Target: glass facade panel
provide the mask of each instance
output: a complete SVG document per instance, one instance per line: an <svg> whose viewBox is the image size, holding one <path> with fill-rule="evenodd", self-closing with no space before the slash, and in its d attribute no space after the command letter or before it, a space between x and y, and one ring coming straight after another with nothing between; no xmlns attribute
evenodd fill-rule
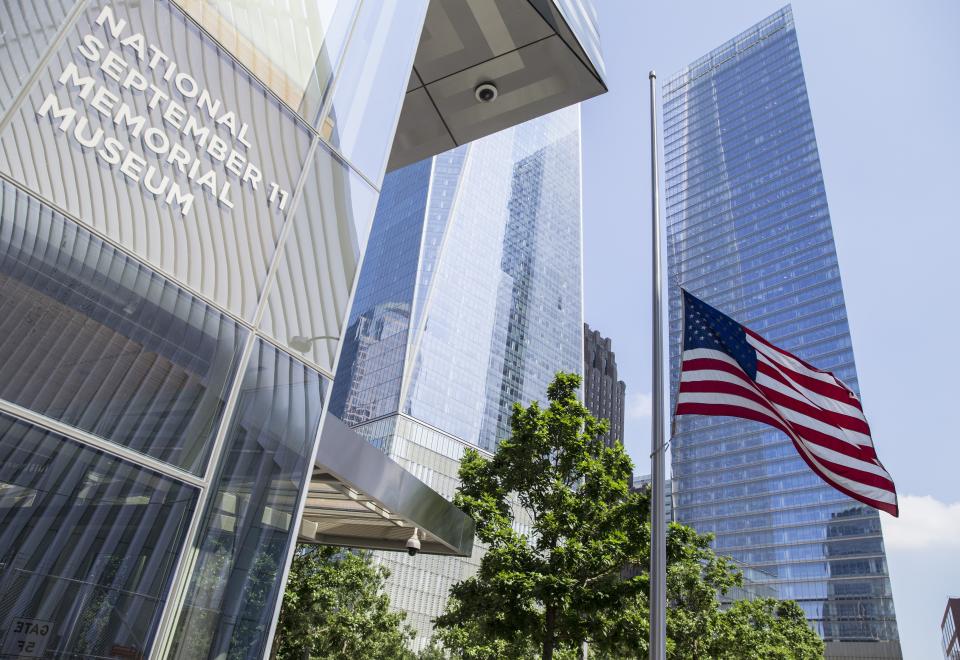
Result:
<svg viewBox="0 0 960 660"><path fill-rule="evenodd" d="M174 0L292 108L299 108L303 117L310 119L318 112L341 58L360 0L313 0L309 2L284 0Z"/></svg>
<svg viewBox="0 0 960 660"><path fill-rule="evenodd" d="M398 408L420 252L427 197L430 187L432 160L426 160L388 174L379 200L345 335L338 371L331 393L330 412L351 425L359 423L393 412Z"/></svg>
<svg viewBox="0 0 960 660"><path fill-rule="evenodd" d="M462 165L450 163L460 169L459 178L434 175L431 195L449 195L452 199L441 253L425 263L438 271L431 279L421 322L412 334L409 370L402 411L490 452L508 434L512 402L544 400L547 386L557 370L582 373L581 254L579 139L579 108L569 108L471 144Z"/></svg>
<svg viewBox="0 0 960 660"><path fill-rule="evenodd" d="M0 304L5 312L0 321L0 397L195 473L202 474L247 331L227 317L9 184L0 183Z"/></svg>
<svg viewBox="0 0 960 660"><path fill-rule="evenodd" d="M402 105L427 7L427 0L408 0L402 3L379 3L365 2L361 8L351 37L349 47L333 93L331 105L319 128L321 135L340 150L342 154L370 180L380 185L391 147L399 111ZM378 57L370 57L370 53L378 53Z"/></svg>
<svg viewBox="0 0 960 660"><path fill-rule="evenodd" d="M389 174L377 210L366 262L360 278L331 401L331 411L353 425L399 410L490 452L507 433L512 402L544 399L547 385L557 370L582 371L580 233L579 110L572 107Z"/></svg>
<svg viewBox="0 0 960 660"><path fill-rule="evenodd" d="M197 500L198 490L9 416L0 413L0 646L3 657L23 657L3 641L18 620L41 624L48 630L42 657L114 658L116 648L127 648L135 655L149 653L176 561Z"/></svg>
<svg viewBox="0 0 960 660"><path fill-rule="evenodd" d="M676 393L681 325L678 283L783 348L836 375L857 391L856 372L829 214L792 15L788 6L694 63L664 84L664 141L670 282L671 380ZM675 519L715 535L714 549L759 570L782 598L796 598L816 630L828 641L886 641L898 638L878 512L835 491L804 465L788 437L759 423L722 417L682 416L672 441L673 478L676 485Z"/></svg>
<svg viewBox="0 0 960 660"><path fill-rule="evenodd" d="M9 122L0 137L0 171L150 264L236 315L252 320L315 133L234 59L232 55L165 0L115 0L111 3L87 3L55 52L37 74L22 103L9 114Z"/></svg>
<svg viewBox="0 0 960 660"><path fill-rule="evenodd" d="M261 658L280 592L280 579L289 546L294 540L294 522L298 499L312 470L310 464L322 408L325 382L319 374L263 341L258 339L241 385L241 393L226 438L224 452L199 537L201 543L174 638L172 658L222 657Z"/></svg>
<svg viewBox="0 0 960 660"><path fill-rule="evenodd" d="M0 38L0 119L4 115L14 97L18 94L23 83L27 80L35 65L53 40L71 8L76 4L76 0L51 0L39 4L31 0L0 0L0 24L2 31Z"/></svg>
<svg viewBox="0 0 960 660"><path fill-rule="evenodd" d="M322 145L318 145L302 196L295 213L271 290L261 327L267 333L318 365L332 377L333 363L361 255L365 250L378 194L365 180L344 164Z"/></svg>

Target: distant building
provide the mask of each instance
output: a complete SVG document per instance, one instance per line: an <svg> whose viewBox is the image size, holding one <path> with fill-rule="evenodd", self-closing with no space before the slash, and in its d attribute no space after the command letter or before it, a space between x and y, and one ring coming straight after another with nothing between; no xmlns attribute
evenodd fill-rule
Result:
<svg viewBox="0 0 960 660"><path fill-rule="evenodd" d="M666 519L669 521L674 521L673 508L674 492L673 480L667 479L665 483L665 507ZM651 483L651 475L647 474L645 475L634 475L632 482L632 490L637 491L644 489L649 488Z"/></svg>
<svg viewBox="0 0 960 660"><path fill-rule="evenodd" d="M609 338L605 338L597 331L592 329L585 322L584 327L584 400L587 407L595 417L608 420L610 425L609 431L604 437L605 444L610 447L615 440L623 442L625 394L625 385L623 381L618 380L616 360Z"/></svg>
<svg viewBox="0 0 960 660"><path fill-rule="evenodd" d="M736 567L742 574L743 582L741 586L732 588L725 594L720 594L721 608L725 609L738 600L754 600L760 598L766 598L779 599L779 592L774 582L776 577L770 573L757 569L738 561L732 560Z"/></svg>
<svg viewBox="0 0 960 660"><path fill-rule="evenodd" d="M960 629L960 598L949 598L946 609L941 623L942 637L944 656L947 660L960 660L960 635L958 635L958 629Z"/></svg>

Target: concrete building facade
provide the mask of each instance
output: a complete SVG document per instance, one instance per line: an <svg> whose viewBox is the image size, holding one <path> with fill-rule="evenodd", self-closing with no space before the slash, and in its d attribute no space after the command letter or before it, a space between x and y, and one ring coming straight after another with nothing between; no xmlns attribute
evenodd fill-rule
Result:
<svg viewBox="0 0 960 660"><path fill-rule="evenodd" d="M623 443L625 404L625 383L618 379L616 357L612 349L611 339L603 337L599 331L593 330L585 322L584 327L584 382L583 387L584 403L594 417L609 420L609 430L603 440L609 447L615 442Z"/></svg>

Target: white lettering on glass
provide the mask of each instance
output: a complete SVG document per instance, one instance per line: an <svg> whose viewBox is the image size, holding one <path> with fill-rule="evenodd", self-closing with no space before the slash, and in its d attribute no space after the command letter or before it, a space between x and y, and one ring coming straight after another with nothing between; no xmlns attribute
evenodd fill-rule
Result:
<svg viewBox="0 0 960 660"><path fill-rule="evenodd" d="M103 163L118 170L119 174L186 216L194 205L195 193L177 183L184 177L198 194L207 195L223 208L234 209L232 177L240 187L257 191L263 179L262 170L248 158L251 146L249 125L171 57L142 34L132 30L126 19L118 16L109 4L101 9L94 22L105 30L101 35L85 34L75 49L94 71L83 72L76 62L68 61L57 79L58 90L47 94L36 110L37 115L51 121L55 128L84 148L92 150ZM285 211L289 192L271 181L266 202ZM111 125L130 138L129 144L104 132Z"/></svg>

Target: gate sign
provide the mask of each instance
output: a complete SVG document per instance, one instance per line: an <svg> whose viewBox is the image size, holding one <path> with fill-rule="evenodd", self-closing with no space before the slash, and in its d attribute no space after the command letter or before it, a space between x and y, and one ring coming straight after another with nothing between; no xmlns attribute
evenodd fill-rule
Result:
<svg viewBox="0 0 960 660"><path fill-rule="evenodd" d="M6 633L5 640L2 650L2 655L23 658L31 658L44 656L49 639L53 632L54 627L52 622L32 619L14 618Z"/></svg>

